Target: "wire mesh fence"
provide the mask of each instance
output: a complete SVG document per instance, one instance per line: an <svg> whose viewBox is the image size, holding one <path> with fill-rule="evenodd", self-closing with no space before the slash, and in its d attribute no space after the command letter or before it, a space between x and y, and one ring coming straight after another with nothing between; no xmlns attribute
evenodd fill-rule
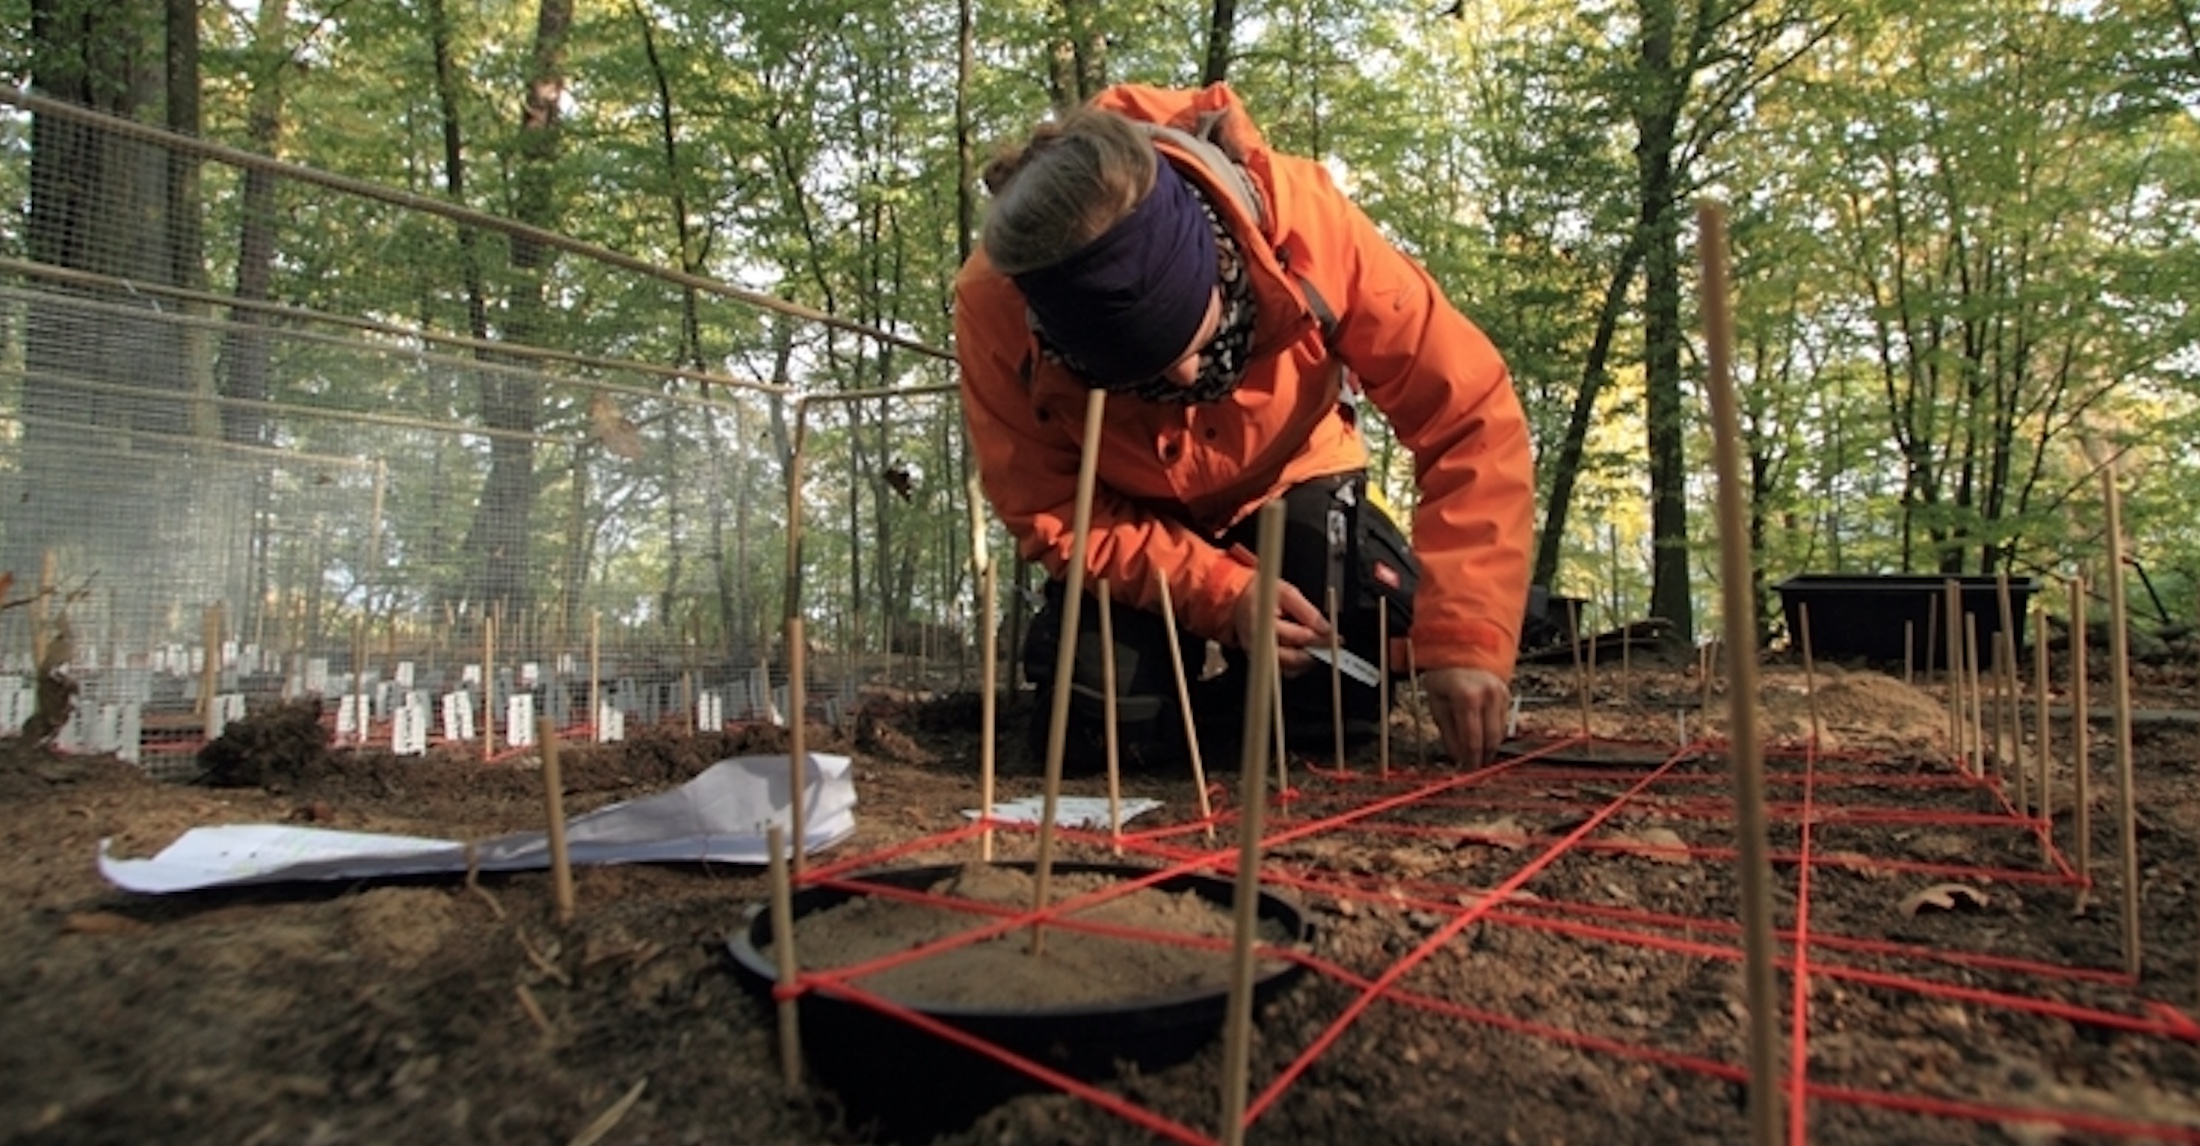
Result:
<svg viewBox="0 0 2200 1146"><path fill-rule="evenodd" d="M0 243L0 570L15 579L0 615L0 735L32 727L62 744L174 762L248 705L320 696L341 739L415 751L442 740L495 752L527 743L539 716L579 735L613 736L634 722L700 725L784 716L788 700L780 631L801 569L817 701L832 719L882 673L914 688L967 682L975 661L967 631L971 519L959 475L959 424L946 357L902 336L865 330L508 222L11 94L33 111L27 167L0 174L27 188L26 209ZM46 667L77 691L73 717L59 730L34 726ZM805 529L799 565L788 557L791 530Z"/></svg>

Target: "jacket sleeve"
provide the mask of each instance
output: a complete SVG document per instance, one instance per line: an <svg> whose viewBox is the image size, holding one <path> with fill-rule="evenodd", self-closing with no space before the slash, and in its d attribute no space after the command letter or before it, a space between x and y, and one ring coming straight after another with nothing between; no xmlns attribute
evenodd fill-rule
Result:
<svg viewBox="0 0 2200 1146"><path fill-rule="evenodd" d="M1059 576L1067 566L1071 552L1083 409L1079 403L1075 424L1057 425L1055 415L1035 407L1023 360L1030 350L1017 302L1013 333L1006 325L1007 300L972 297L1005 290L997 283L970 289L968 272L958 284L955 319L964 413L985 496L1017 542L1020 554ZM1239 555L1221 550L1188 529L1109 492L1103 479L1095 491L1088 530L1086 577L1109 581L1111 597L1146 609L1158 606L1155 569L1168 576L1172 603L1184 628L1200 636L1233 643L1233 606L1254 578L1254 568Z"/></svg>
<svg viewBox="0 0 2200 1146"><path fill-rule="evenodd" d="M1527 595L1534 507L1533 470L1525 416L1502 358L1484 333L1450 304L1426 269L1391 244L1367 216L1335 187L1324 167L1311 161L1270 153L1278 187L1288 189L1290 200L1279 205L1279 218L1294 221L1279 240L1304 247L1292 264L1313 281L1339 312L1330 348L1353 370L1370 398L1414 457L1420 497L1412 522L1412 545L1422 567L1412 630L1418 664L1425 668L1472 667L1511 677Z"/></svg>

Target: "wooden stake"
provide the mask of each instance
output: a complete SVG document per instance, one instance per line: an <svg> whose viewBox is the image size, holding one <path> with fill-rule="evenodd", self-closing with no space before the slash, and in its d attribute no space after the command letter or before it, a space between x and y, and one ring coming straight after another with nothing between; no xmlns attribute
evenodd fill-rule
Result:
<svg viewBox="0 0 2200 1146"><path fill-rule="evenodd" d="M1619 685L1619 703L1623 708L1631 703L1631 625L1623 620L1619 627L1621 639L1622 662Z"/></svg>
<svg viewBox="0 0 2200 1146"><path fill-rule="evenodd" d="M2141 892L2136 829L2136 806L2129 659L2129 636L2120 499L2113 465L2102 469L2108 543L2111 683L2114 701L2123 901L2122 930L2126 973L2136 981L2142 966Z"/></svg>
<svg viewBox="0 0 2200 1146"><path fill-rule="evenodd" d="M1960 588L1956 579L1944 579L1946 642L1946 670L1943 676L1947 689L1949 719L1948 730L1949 749L1959 766L1968 771L1968 759L1964 744L1963 704L1962 637Z"/></svg>
<svg viewBox="0 0 2200 1146"><path fill-rule="evenodd" d="M1337 592L1334 585L1326 588L1326 614L1330 632L1329 644L1334 753L1334 768L1341 773L1346 769L1346 757L1341 658L1341 644Z"/></svg>
<svg viewBox="0 0 2200 1146"><path fill-rule="evenodd" d="M1801 646L1805 673L1806 705L1810 723L1810 746L1814 754L1820 749L1821 725L1815 690L1815 674L1808 603L1800 603L1798 607L1801 631Z"/></svg>
<svg viewBox="0 0 2200 1146"><path fill-rule="evenodd" d="M806 702L806 642L803 617L793 615L784 622L789 688L788 736L790 777L790 814L791 872L796 877L802 876L806 863L806 793L807 783Z"/></svg>
<svg viewBox="0 0 2200 1146"><path fill-rule="evenodd" d="M589 703L588 724L590 728L596 730L593 739L600 743L603 738L601 723L602 710L601 689L601 610L591 612L588 655L589 667Z"/></svg>
<svg viewBox="0 0 2200 1146"><path fill-rule="evenodd" d="M202 618L202 639L207 645L199 693L199 714L207 738L211 741L215 722L221 657L220 644L224 630L222 604L217 602L208 606Z"/></svg>
<svg viewBox="0 0 2200 1146"><path fill-rule="evenodd" d="M493 758L495 751L495 648L496 623L494 617L485 612L482 620L483 646L481 681L483 694L482 749L484 761Z"/></svg>
<svg viewBox="0 0 2200 1146"><path fill-rule="evenodd" d="M1258 573L1255 583L1257 623L1248 655L1248 676L1242 731L1239 852L1235 886L1231 985L1226 1011L1222 1106L1222 1142L1227 1146L1240 1146L1244 1143L1253 1002L1254 943L1257 935L1262 829L1267 795L1264 788L1266 762L1265 725L1270 693L1278 693L1275 626L1282 543L1283 505L1273 500L1258 512Z"/></svg>
<svg viewBox="0 0 2200 1146"><path fill-rule="evenodd" d="M774 822L767 825L768 876L771 886L771 920L778 986L788 992L798 983L799 966L795 944L791 883L785 832ZM790 1090L802 1087L802 1059L798 1008L795 996L787 992L778 999L776 1006L783 1082ZM797 845L792 854L799 855L801 850Z"/></svg>
<svg viewBox="0 0 2200 1146"><path fill-rule="evenodd" d="M2015 777L2017 806L2021 811L2030 805L2030 776L2023 738L2022 695L2020 671L2013 632L2006 628L1998 636L1997 661L2003 671L1997 678L1997 696L2007 696L2006 723L1997 729L1997 734L2008 747L2010 758L2007 771Z"/></svg>
<svg viewBox="0 0 2200 1146"><path fill-rule="evenodd" d="M1584 666L1579 611L1576 602L1569 600L1566 605L1571 641L1571 649L1576 683L1581 735L1588 736L1591 731L1589 685Z"/></svg>
<svg viewBox="0 0 2200 1146"><path fill-rule="evenodd" d="M1915 630L1914 622L1904 621L1904 683L1906 687L1914 684L1914 664Z"/></svg>
<svg viewBox="0 0 2200 1146"><path fill-rule="evenodd" d="M1969 701L1966 711L1971 742L1971 759L1974 773L1983 779L1989 776L1985 755L1983 720L1984 699L1980 671L1976 613L1965 612L1964 616L1965 650L1964 674Z"/></svg>
<svg viewBox="0 0 2200 1146"><path fill-rule="evenodd" d="M1287 731L1279 665L1275 670L1277 683L1270 693L1272 699L1273 731L1276 771L1276 791L1279 797L1287 797L1289 792L1287 761Z"/></svg>
<svg viewBox="0 0 2200 1146"><path fill-rule="evenodd" d="M1097 580L1096 589L1102 660L1103 735L1108 789L1111 851L1118 859L1122 854L1120 760L1115 652L1112 624L1112 597L1108 580L1104 578Z"/></svg>
<svg viewBox="0 0 2200 1146"><path fill-rule="evenodd" d="M2037 815L2042 825L2041 842L2043 866L2052 864L2052 838L2051 727L2049 709L2049 665L2047 643L2047 613L2044 603L2034 607L2034 649L2036 756L2038 767L2035 789L2037 796Z"/></svg>
<svg viewBox="0 0 2200 1146"><path fill-rule="evenodd" d="M981 817L987 824L980 836L980 860L989 863L994 859L994 833L990 823L995 794L997 738L996 734L998 670L998 642L994 632L997 621L998 564L989 556L984 563L980 588L981 675L980 794L979 806Z"/></svg>
<svg viewBox="0 0 2200 1146"><path fill-rule="evenodd" d="M2091 887L2090 853L2091 849L2089 755L2090 728L2088 646L2085 620L2087 587L2083 574L2070 579L2072 707L2074 790L2074 827L2077 849L2077 871L2080 881L2074 912L2081 915L2088 910Z"/></svg>
<svg viewBox="0 0 2200 1146"><path fill-rule="evenodd" d="M2001 698L2007 694L2012 708L2016 702L2013 688L2004 693L2004 673L2010 681L2015 679L2013 670L2015 622L2009 578L2006 569L1996 572L1996 593L2001 639L1995 644L1996 684L1996 713L1997 759L2000 755L1998 742L2004 731ZM2020 750L2013 738L2009 750L2013 761ZM2016 767L2021 794L2023 771L2019 763ZM2005 642L2008 650L2006 660L2001 652ZM2021 723L2012 716L2011 725L2016 726ZM2009 769L2006 761L2002 770L2005 774Z"/></svg>
<svg viewBox="0 0 2200 1146"><path fill-rule="evenodd" d="M1718 639L1715 635L1698 649L1701 667L1700 678L1702 693L1700 705L1701 717L1707 731L1709 727L1714 684L1718 660Z"/></svg>
<svg viewBox="0 0 2200 1146"><path fill-rule="evenodd" d="M1409 635L1406 641L1407 662L1412 706L1415 717L1416 769L1425 769L1427 765L1428 714L1418 672L1414 640Z"/></svg>
<svg viewBox="0 0 2200 1146"><path fill-rule="evenodd" d="M1776 1146L1782 1136L1782 1094L1779 1078L1779 1004L1775 989L1771 881L1764 803L1762 762L1755 710L1757 695L1753 582L1739 466L1739 418L1729 370L1733 333L1729 309L1724 209L1714 202L1699 204L1700 284L1706 332L1707 387L1713 414L1717 469L1723 627L1731 648L1729 750L1734 771L1749 1029L1747 1102L1754 1146Z"/></svg>
<svg viewBox="0 0 2200 1146"><path fill-rule="evenodd" d="M367 651L366 622L363 617L355 621L353 639L352 693L355 719L354 745L366 746L369 736L370 722L364 677L368 658ZM209 658L218 658L218 649L209 648Z"/></svg>
<svg viewBox="0 0 2200 1146"><path fill-rule="evenodd" d="M1212 844L1216 839L1211 801L1206 784L1196 718L1188 692L1188 678L1173 610L1171 591L1166 576L1156 567L1154 574L1157 596L1167 637L1171 665L1200 813L1208 841Z"/></svg>
<svg viewBox="0 0 2200 1146"><path fill-rule="evenodd" d="M1390 731L1391 675L1388 607L1388 597L1378 593L1378 637L1379 697L1378 760L1379 776L1387 781L1390 771Z"/></svg>
<svg viewBox="0 0 2200 1146"><path fill-rule="evenodd" d="M1048 899L1064 748L1085 577L1085 565L1106 391L1097 387L1089 392L1081 449L1081 456L1071 534L1071 549L1064 573L1063 617L1056 658L1043 790L1044 794L1034 878L1034 912L1044 912ZM1034 957L1044 953L1044 931L1041 922L1033 922L1029 950Z"/></svg>
<svg viewBox="0 0 2200 1146"><path fill-rule="evenodd" d="M1918 675L1922 679L1930 679L1936 657L1939 631L1938 616L1940 600L1939 596L1928 596L1928 615L1925 631L1925 655Z"/></svg>
<svg viewBox="0 0 2200 1146"><path fill-rule="evenodd" d="M42 552L40 574L35 601L29 608L31 644L30 659L34 674L43 662L46 646L53 628L52 620L58 580L58 557L54 550L49 549Z"/></svg>
<svg viewBox="0 0 2200 1146"><path fill-rule="evenodd" d="M557 729L553 718L545 716L537 720L537 735L541 753L548 845L550 853L557 924L567 926L573 921L575 910L575 894L566 841L566 825L562 800L562 780Z"/></svg>

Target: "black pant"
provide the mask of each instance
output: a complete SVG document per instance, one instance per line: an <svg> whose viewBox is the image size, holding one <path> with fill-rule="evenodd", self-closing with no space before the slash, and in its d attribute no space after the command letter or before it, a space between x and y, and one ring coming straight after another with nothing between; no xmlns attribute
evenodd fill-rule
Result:
<svg viewBox="0 0 2200 1146"><path fill-rule="evenodd" d="M1389 633L1402 638L1409 626L1418 566L1396 524L1365 497L1365 473L1358 472L1308 480L1286 491L1281 576L1322 611L1335 590L1341 646L1379 666L1380 600L1388 599ZM1119 756L1126 766L1173 766L1185 757L1185 740L1164 620L1155 612L1117 607L1111 611ZM1179 649L1204 754L1233 750L1242 731L1246 657L1240 649L1225 649L1226 672L1200 681L1207 641L1179 628ZM1065 771L1089 771L1105 766L1103 679L1098 610L1089 597L1081 612L1064 757ZM1033 759L1043 759L1062 621L1064 585L1058 578L1046 585L1045 603L1030 627L1023 651L1024 675L1039 685L1039 706L1029 730ZM1310 749L1326 748L1335 741L1331 672L1320 665L1281 684L1287 740ZM1379 687L1346 678L1341 681L1347 740L1358 744L1372 738L1381 717ZM1215 540L1218 546L1257 549L1257 514Z"/></svg>

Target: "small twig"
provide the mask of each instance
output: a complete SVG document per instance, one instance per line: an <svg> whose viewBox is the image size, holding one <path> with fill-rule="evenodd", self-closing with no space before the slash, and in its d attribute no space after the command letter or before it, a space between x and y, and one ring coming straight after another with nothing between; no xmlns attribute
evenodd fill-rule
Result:
<svg viewBox="0 0 2200 1146"><path fill-rule="evenodd" d="M646 1075L570 1141L568 1146L593 1146L607 1135L623 1118L642 1095L647 1085Z"/></svg>
<svg viewBox="0 0 2200 1146"><path fill-rule="evenodd" d="M515 993L522 1009L538 1028L545 1040L554 1039L555 1033L552 1024L533 994L525 984L517 984L515 988Z"/></svg>
<svg viewBox="0 0 2200 1146"><path fill-rule="evenodd" d="M515 932L515 936L528 960L539 970L548 977L558 982L561 986L570 987L572 983L570 977L560 968L545 957L529 944L525 936Z"/></svg>
<svg viewBox="0 0 2200 1146"><path fill-rule="evenodd" d="M466 870L465 883L466 889L478 896L488 905L497 920L501 922L507 919L506 911L490 891L478 883L478 856L474 842L469 840L465 845Z"/></svg>

